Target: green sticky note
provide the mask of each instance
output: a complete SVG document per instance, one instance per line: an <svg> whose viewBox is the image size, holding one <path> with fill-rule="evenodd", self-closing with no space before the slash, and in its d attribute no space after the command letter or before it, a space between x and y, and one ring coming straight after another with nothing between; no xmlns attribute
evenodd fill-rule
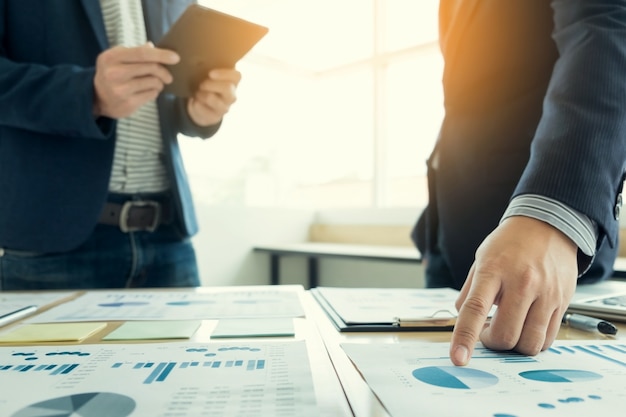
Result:
<svg viewBox="0 0 626 417"><path fill-rule="evenodd" d="M295 335L293 322L293 318L272 318L268 319L261 318L257 319L220 319L215 329L211 335L211 338L226 338L249 337L272 337L293 336Z"/></svg>
<svg viewBox="0 0 626 417"><path fill-rule="evenodd" d="M44 323L40 324L28 324L14 329L4 334L0 335L0 343L17 342L23 343L32 342L79 342L105 328L107 323Z"/></svg>
<svg viewBox="0 0 626 417"><path fill-rule="evenodd" d="M106 336L101 340L133 340L156 339L187 339L191 337L201 325L201 320L165 320L163 321L133 321L124 323L118 328Z"/></svg>

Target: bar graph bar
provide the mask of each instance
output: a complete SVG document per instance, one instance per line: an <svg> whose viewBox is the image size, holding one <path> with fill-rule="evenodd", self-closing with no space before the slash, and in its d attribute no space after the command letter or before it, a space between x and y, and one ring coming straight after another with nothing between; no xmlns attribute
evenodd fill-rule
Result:
<svg viewBox="0 0 626 417"><path fill-rule="evenodd" d="M247 361L241 360L230 360L222 361L218 360L201 362L197 361L169 362L144 362L128 363L116 362L111 365L111 369L119 369L123 367L129 367L134 370L150 369L151 371L142 384L150 384L160 382L164 382L167 378L175 369L182 370L188 370L196 368L206 368L224 370L231 370L234 372L238 370L249 371L263 371L266 367L266 359L252 359ZM63 368L58 368L53 372L58 373L70 372L71 370L67 365Z"/></svg>
<svg viewBox="0 0 626 417"><path fill-rule="evenodd" d="M39 365L31 364L27 365L21 364L23 365L0 365L0 372L4 372L11 371L24 373L27 372L32 372L51 371L49 375L65 375L69 374L77 368L80 364L65 364L61 365L55 364L43 364Z"/></svg>
<svg viewBox="0 0 626 417"><path fill-rule="evenodd" d="M559 355L578 355L582 354L592 356L609 362L616 365L626 367L626 356L624 358L624 360L618 359L615 355L626 355L626 351L626 345L622 344L604 345L587 344L585 345L570 345L566 346L558 345L553 346L548 350L552 353Z"/></svg>

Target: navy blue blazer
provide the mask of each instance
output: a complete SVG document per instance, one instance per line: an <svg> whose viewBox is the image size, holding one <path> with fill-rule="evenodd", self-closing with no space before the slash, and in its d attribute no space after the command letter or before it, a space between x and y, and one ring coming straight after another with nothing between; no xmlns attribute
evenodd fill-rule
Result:
<svg viewBox="0 0 626 417"><path fill-rule="evenodd" d="M103 117L94 120L92 113L94 97L93 81L97 55L109 47L98 0L0 0L0 248L41 252L67 251L81 244L94 229L107 196L115 142L116 121ZM176 223L182 236L190 236L198 230L190 193L176 137L179 132L192 136L209 137L216 132L217 126L202 128L195 126L186 113L184 101L163 93L157 100L176 213ZM156 43L169 27L193 0L143 0L148 39Z"/></svg>
<svg viewBox="0 0 626 417"><path fill-rule="evenodd" d="M497 225L511 198L522 194L538 194L557 200L587 215L598 225L599 233L596 278L603 278L612 272L619 224L618 220L626 159L626 3L622 0L577 0L557 1L535 0L441 0L440 16L441 46L445 61L443 84L445 95L445 116L436 147L438 157L436 170L429 161L429 206L420 219L413 235L420 250L426 254L437 247L450 266L457 288L463 284L480 243Z"/></svg>

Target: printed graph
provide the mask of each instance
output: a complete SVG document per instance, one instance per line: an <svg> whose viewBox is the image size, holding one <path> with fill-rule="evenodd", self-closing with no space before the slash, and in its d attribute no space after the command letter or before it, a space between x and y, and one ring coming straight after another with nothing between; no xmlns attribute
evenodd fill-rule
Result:
<svg viewBox="0 0 626 417"><path fill-rule="evenodd" d="M566 417L614 414L626 401L626 344L618 339L606 342L592 341L562 342L532 358L512 352L496 352L479 346L475 351L468 366L458 367L451 365L448 353L449 343L343 344L343 348L381 402L393 417L462 415L466 417Z"/></svg>
<svg viewBox="0 0 626 417"><path fill-rule="evenodd" d="M108 417L112 416L119 417L125 417L130 415L135 408L135 401L131 398L120 394L104 392L91 392L59 397L35 403L24 408L11 415L11 417Z"/></svg>
<svg viewBox="0 0 626 417"><path fill-rule="evenodd" d="M555 369L553 370L535 370L522 372L518 375L526 379L543 382L560 383L570 383L591 381L601 379L602 376L594 372L569 369Z"/></svg>
<svg viewBox="0 0 626 417"><path fill-rule="evenodd" d="M482 371L470 368L465 368L450 366L431 366L414 370L412 374L418 380L424 383L440 387L456 389L478 389L494 385L498 383L498 379L495 375Z"/></svg>
<svg viewBox="0 0 626 417"><path fill-rule="evenodd" d="M0 417L142 417L251 416L318 417L317 402L305 341L270 343L166 343L85 345L68 347L40 346L18 347L0 347Z"/></svg>
<svg viewBox="0 0 626 417"><path fill-rule="evenodd" d="M107 321L128 320L184 320L205 319L303 317L304 313L297 290L233 290L199 293L142 291L134 292L106 291L87 294L43 312L29 319L30 323L45 322Z"/></svg>
<svg viewBox="0 0 626 417"><path fill-rule="evenodd" d="M22 373L31 371L32 372L43 372L48 373L51 375L68 375L80 365L78 364L53 364L31 365L0 365L0 372L4 373L5 372L13 371Z"/></svg>
<svg viewBox="0 0 626 417"><path fill-rule="evenodd" d="M116 362L110 367L113 369L119 369L128 367L134 370L148 370L149 374L143 382L143 384L149 384L165 381L175 369L186 370L203 367L207 370L220 370L223 372L240 372L261 371L265 370L266 363L265 359L249 359L247 360L229 360L223 361L219 360L209 361L160 362L146 362L128 363Z"/></svg>

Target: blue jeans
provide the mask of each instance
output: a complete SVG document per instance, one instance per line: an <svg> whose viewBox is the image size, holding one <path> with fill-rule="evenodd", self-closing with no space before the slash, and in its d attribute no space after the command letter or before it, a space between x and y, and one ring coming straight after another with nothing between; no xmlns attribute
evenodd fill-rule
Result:
<svg viewBox="0 0 626 417"><path fill-rule="evenodd" d="M153 232L139 232L123 233L119 227L99 224L86 242L76 249L66 253L32 253L7 250L0 257L0 290L86 289L105 288L172 287L194 287L200 284L194 248L189 239L181 239L173 226L163 225Z"/></svg>

